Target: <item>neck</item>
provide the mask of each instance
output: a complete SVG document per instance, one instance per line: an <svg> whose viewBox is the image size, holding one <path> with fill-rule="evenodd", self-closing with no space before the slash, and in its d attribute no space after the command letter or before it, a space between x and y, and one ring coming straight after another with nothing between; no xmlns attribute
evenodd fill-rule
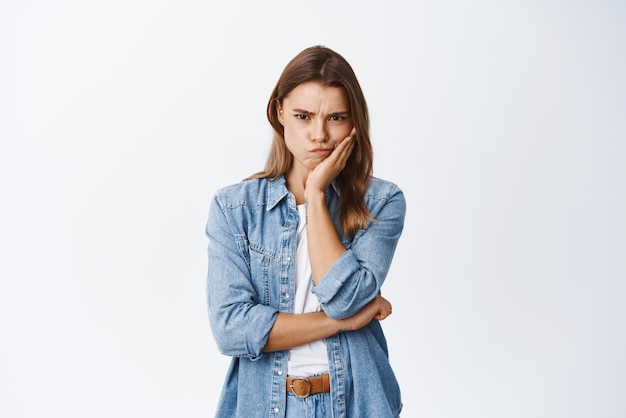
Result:
<svg viewBox="0 0 626 418"><path fill-rule="evenodd" d="M306 181L309 173L300 173L292 168L285 176L286 180L287 189L293 194L296 200L296 204L304 204L304 193L306 186Z"/></svg>

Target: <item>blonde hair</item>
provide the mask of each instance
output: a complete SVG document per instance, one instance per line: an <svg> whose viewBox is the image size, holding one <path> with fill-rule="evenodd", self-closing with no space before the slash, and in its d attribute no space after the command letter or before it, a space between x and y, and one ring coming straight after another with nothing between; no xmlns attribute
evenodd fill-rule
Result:
<svg viewBox="0 0 626 418"><path fill-rule="evenodd" d="M365 194L373 173L373 151L369 134L369 117L366 101L359 83L350 65L341 55L330 49L322 46L313 46L302 51L289 62L283 71L270 97L267 107L267 117L273 129L273 141L263 170L247 178L266 178L273 180L287 173L292 163L293 158L284 141L284 129L278 118L278 104L282 106L283 99L296 87L305 82L313 81L320 82L325 86L343 88L347 97L353 124L356 129L355 145L345 167L335 180L340 196L340 205L338 221L339 232L351 237L360 229L366 228L372 219L365 203Z"/></svg>

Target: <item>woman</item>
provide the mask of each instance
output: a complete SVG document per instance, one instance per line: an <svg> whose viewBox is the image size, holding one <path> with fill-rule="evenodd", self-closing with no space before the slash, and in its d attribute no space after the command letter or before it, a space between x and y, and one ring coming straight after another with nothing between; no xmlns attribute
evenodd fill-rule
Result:
<svg viewBox="0 0 626 418"><path fill-rule="evenodd" d="M404 196L396 185L372 176L372 152L367 105L359 84L348 62L333 50L318 46L304 50L288 63L270 97L266 113L274 131L273 142L264 170L239 183L219 190L213 199L207 225L209 266L207 286L209 317L214 337L221 352L233 357L225 382L216 417L340 417L373 418L398 417L402 406L398 384L389 363L386 341L379 322L391 314L391 304L379 295L403 227L405 208Z"/></svg>

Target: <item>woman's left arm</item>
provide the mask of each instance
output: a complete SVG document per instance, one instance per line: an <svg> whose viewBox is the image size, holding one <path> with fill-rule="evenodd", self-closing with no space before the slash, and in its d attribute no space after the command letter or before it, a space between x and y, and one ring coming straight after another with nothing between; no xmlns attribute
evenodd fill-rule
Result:
<svg viewBox="0 0 626 418"><path fill-rule="evenodd" d="M396 185L385 182L378 185L385 186L386 190L377 190L375 195L368 196L370 202L368 206L374 219L366 229L358 231L347 250L339 240L324 200L317 197L307 203L307 233L313 278L316 285L313 290L321 302L322 308L329 317L336 319L346 318L356 313L379 293L390 267L397 244L403 229L406 206L404 195Z"/></svg>
<svg viewBox="0 0 626 418"><path fill-rule="evenodd" d="M364 231L358 231L349 249L344 248L337 234L324 198L324 192L329 186L332 180L343 170L354 147L353 138L357 131L353 129L350 135L337 145L332 154L309 173L304 194L307 205L307 237L313 281L316 285L313 289L321 303L322 309L332 319L342 319L352 316L375 297L379 292L390 266L396 246L403 228L406 205L403 193L395 184L381 181L377 188L383 187L387 190L376 190L375 194L369 197L370 201L368 208L374 220Z"/></svg>

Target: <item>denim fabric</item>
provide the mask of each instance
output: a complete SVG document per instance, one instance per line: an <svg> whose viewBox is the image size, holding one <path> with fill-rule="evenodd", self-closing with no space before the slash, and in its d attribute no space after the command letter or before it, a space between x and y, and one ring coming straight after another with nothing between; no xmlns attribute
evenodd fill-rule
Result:
<svg viewBox="0 0 626 418"><path fill-rule="evenodd" d="M332 416L330 397L330 393L321 393L310 396L306 398L300 398L292 393L288 393L287 397L286 418L331 418Z"/></svg>
<svg viewBox="0 0 626 418"><path fill-rule="evenodd" d="M254 179L223 188L215 194L210 210L206 230L209 239L207 291L209 322L219 350L224 354L233 357L224 383L216 418L285 417L286 383L288 351L266 353L262 352L278 312L293 312L295 281L296 236L299 217L294 196L287 190L284 177L274 180ZM342 241L347 250L334 264L313 290L328 316L339 319L353 315L378 294L385 279L403 228L406 207L403 192L395 184L373 177L365 197L367 206L374 220L365 230L359 230L353 239L343 236ZM397 417L402 407L399 387L388 360L387 344L379 322L375 320L357 331L341 332L326 339L331 377L330 397L334 418ZM329 187L324 197L336 226L340 198L334 187Z"/></svg>

